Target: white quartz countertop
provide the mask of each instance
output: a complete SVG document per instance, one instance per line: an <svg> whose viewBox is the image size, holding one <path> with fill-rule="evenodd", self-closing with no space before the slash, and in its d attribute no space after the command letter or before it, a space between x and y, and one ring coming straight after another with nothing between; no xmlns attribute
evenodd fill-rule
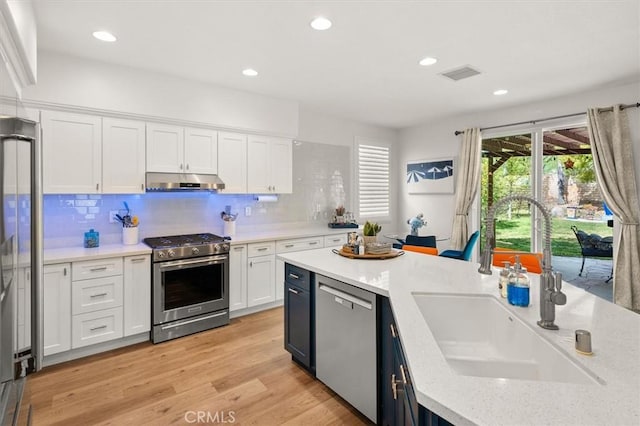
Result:
<svg viewBox="0 0 640 426"><path fill-rule="evenodd" d="M95 248L73 247L50 249L44 250L44 265L51 264L104 258L150 254L152 250L146 244L140 243L135 245L109 244L100 246Z"/></svg>
<svg viewBox="0 0 640 426"><path fill-rule="evenodd" d="M531 305L527 308L513 307L497 295L497 273L489 276L477 273L478 264L409 252L397 258L382 260L354 260L335 255L329 248L277 255L284 261L370 291L389 297L412 379L417 400L423 406L456 425L476 424L487 425L640 425L640 316L566 283L562 290L567 296L567 305L556 307L556 324L561 328L557 331L544 330L536 325L539 315L539 278L531 273ZM577 364L588 370L605 384L581 384L465 376L452 370L443 356L413 297L413 293L431 292L492 295L513 313ZM574 348L574 333L576 329L586 329L592 333L593 356L579 355Z"/></svg>
<svg viewBox="0 0 640 426"><path fill-rule="evenodd" d="M231 237L231 245L240 244L288 239L293 239L317 236L345 234L354 231L359 231L359 228L331 228L327 227L311 227L271 228L267 227L262 230L238 230L235 235Z"/></svg>

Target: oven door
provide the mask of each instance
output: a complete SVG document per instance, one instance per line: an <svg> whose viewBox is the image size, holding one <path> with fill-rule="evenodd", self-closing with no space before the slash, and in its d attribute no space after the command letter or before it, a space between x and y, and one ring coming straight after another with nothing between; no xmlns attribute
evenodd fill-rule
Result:
<svg viewBox="0 0 640 426"><path fill-rule="evenodd" d="M219 255L192 259L154 263L153 280L153 312L155 325L229 308L229 279L228 274L229 262L228 255Z"/></svg>

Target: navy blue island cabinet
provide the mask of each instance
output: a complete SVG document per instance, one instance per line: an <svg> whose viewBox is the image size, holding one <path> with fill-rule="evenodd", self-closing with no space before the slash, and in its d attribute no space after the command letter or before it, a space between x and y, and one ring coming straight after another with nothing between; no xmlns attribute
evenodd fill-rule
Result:
<svg viewBox="0 0 640 426"><path fill-rule="evenodd" d="M314 287L314 274L297 266L285 263L284 300L284 339L285 349L292 354L292 359L308 370L315 374L315 340Z"/></svg>
<svg viewBox="0 0 640 426"><path fill-rule="evenodd" d="M377 295L377 303L380 308L377 314L377 378L378 424L385 426L450 426L451 424L417 403L411 380L388 297ZM285 262L284 301L284 345L286 350L291 353L291 359L315 376L315 273Z"/></svg>
<svg viewBox="0 0 640 426"><path fill-rule="evenodd" d="M380 301L379 341L380 345L379 349L380 375L379 379L380 387L379 398L380 408L379 412L382 426L452 426L449 422L417 403L401 342L397 330L391 307L388 298L382 297Z"/></svg>

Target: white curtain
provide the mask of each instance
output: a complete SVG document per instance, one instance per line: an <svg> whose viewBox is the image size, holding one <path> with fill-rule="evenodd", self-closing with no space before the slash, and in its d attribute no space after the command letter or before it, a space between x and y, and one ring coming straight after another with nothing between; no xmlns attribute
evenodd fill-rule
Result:
<svg viewBox="0 0 640 426"><path fill-rule="evenodd" d="M609 111L592 108L588 110L588 126L595 169L599 186L606 203L614 214L620 219L622 224L614 270L614 302L624 307L640 312L640 211L636 181L633 152L627 115L617 104Z"/></svg>
<svg viewBox="0 0 640 426"><path fill-rule="evenodd" d="M455 189L456 193L455 212L452 231L451 242L451 247L454 249L462 250L466 244L470 234L468 227L468 213L471 205L475 198L479 185L481 174L481 154L482 140L480 128L465 129L462 143L458 165L456 167L456 182Z"/></svg>

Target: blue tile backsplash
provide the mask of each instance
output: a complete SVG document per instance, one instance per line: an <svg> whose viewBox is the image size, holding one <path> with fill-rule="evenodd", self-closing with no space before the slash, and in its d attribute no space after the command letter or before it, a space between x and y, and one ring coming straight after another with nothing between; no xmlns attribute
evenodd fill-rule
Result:
<svg viewBox="0 0 640 426"><path fill-rule="evenodd" d="M140 221L140 238L174 234L202 232L223 233L223 222L219 215L229 205L232 213L239 213L236 226L239 232L264 225L276 225L292 223L322 226L330 220L335 208L341 204L350 209L351 177L351 147L303 142L295 142L293 148L293 194L279 195L278 202L257 202L254 195L232 195L203 192L149 193L138 195L94 195L80 194L44 195L44 233L46 249L83 245L84 233L91 229L100 232L100 245L122 242L121 223L109 223L109 211L123 211L125 201L131 210L131 215L137 215ZM251 207L251 216L245 216L245 207Z"/></svg>

